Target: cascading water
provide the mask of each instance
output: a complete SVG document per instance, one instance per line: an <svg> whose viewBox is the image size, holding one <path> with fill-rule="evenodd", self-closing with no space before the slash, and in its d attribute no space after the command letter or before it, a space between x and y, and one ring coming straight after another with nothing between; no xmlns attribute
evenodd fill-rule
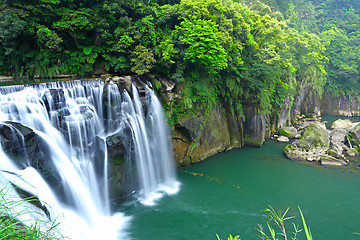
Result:
<svg viewBox="0 0 360 240"><path fill-rule="evenodd" d="M140 184L139 199L145 203L153 203L154 196L163 191L173 193L178 188L175 176L175 169L167 138L168 134L160 104L153 91L146 87L147 101L145 114L136 87L133 85L132 100L126 90L121 94L116 84L111 82L106 85L100 80L89 80L38 84L37 85L0 87L0 182L5 186L9 182L21 189L35 196L48 207L41 209L52 219L58 218L64 235L72 239L118 239L125 236L122 230L125 226L128 218L119 213L111 213L110 206L108 179L108 164L106 142L108 136L116 134L125 134L125 126L131 127L132 143L134 154L129 153L128 157L134 156ZM7 196L18 197L17 191L11 188ZM34 215L22 217L34 218ZM39 213L35 218L41 218Z"/></svg>
<svg viewBox="0 0 360 240"><path fill-rule="evenodd" d="M161 196L161 192L165 192L171 194L178 191L179 185L175 178L175 169L173 155L170 149L170 145L168 137L169 133L163 114L161 105L154 93L146 85L146 98L147 114L144 118L144 111L136 86L132 85L133 101L127 92L123 93L124 102L123 103L123 112L126 123L131 128L132 134L132 141L135 146L135 156L140 187L141 190L139 196L140 200L143 204L150 205L154 204L154 201Z"/></svg>

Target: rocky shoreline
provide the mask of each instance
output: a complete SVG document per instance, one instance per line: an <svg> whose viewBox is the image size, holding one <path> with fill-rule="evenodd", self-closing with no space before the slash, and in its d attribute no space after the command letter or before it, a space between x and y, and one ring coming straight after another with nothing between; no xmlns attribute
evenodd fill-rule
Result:
<svg viewBox="0 0 360 240"><path fill-rule="evenodd" d="M338 119L331 125L331 129L327 129L325 123L320 116L312 118L304 118L304 116L295 121L294 126L280 128L277 135L274 135L273 138L280 142L286 142L290 139L294 139L292 143L288 144L284 149L285 156L292 160L300 160L313 162L318 162L324 166L347 166L349 163L348 157L353 157L359 155L360 133L360 122L356 122L354 123L347 119L346 120Z"/></svg>

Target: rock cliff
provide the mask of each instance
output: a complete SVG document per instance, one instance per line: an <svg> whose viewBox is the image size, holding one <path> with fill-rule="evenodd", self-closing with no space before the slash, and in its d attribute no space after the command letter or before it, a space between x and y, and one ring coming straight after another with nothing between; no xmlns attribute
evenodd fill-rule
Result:
<svg viewBox="0 0 360 240"><path fill-rule="evenodd" d="M360 115L360 104L356 98L351 99L347 99L341 95L338 97L333 97L329 94L325 93L323 98L321 98L304 85L298 92L293 99L288 96L278 113L265 114L256 100L242 102L243 109L243 113L237 113L225 104L214 106L207 106L192 114L185 115L171 124L172 133L171 134L176 162L178 166L186 166L203 160L217 153L235 148L239 148L245 145L256 146L261 146L264 141L275 133L280 129L284 129L293 124L300 115L304 115L310 117L314 117L326 114L348 116ZM157 91L165 105L173 100L181 97L181 87L172 80L157 76L152 75L142 76L144 82L151 82L154 87ZM120 88L129 90L132 81L137 81L135 76L126 76L124 77L113 77L112 79L118 82Z"/></svg>

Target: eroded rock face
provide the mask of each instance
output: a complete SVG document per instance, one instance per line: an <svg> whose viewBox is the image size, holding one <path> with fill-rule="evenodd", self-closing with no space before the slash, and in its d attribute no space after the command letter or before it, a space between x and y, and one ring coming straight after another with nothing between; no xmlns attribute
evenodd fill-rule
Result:
<svg viewBox="0 0 360 240"><path fill-rule="evenodd" d="M232 148L242 146L242 127L241 123L236 116L232 116L231 112L226 112L225 108L218 106L211 109L209 116L204 116L201 112L195 116L189 116L181 121L173 128L172 135L175 158L179 166L185 166L200 161L217 153L228 150Z"/></svg>
<svg viewBox="0 0 360 240"><path fill-rule="evenodd" d="M104 78L106 82L111 81L113 81L118 84L118 85L121 89L125 89L129 92L131 92L131 86L133 81L131 76L107 76Z"/></svg>
<svg viewBox="0 0 360 240"><path fill-rule="evenodd" d="M109 188L110 192L109 193L110 197L113 201L112 206L117 207L135 188L132 181L136 178L136 168L131 168L133 167L131 162L127 163L125 159L133 159L127 156L127 154L132 151L127 151L127 148L131 149L134 146L131 146L130 141L125 140L123 134L116 134L111 136L107 137L106 141L108 157L109 167ZM128 132L130 138L131 136L130 129L124 131L125 133ZM124 143L128 145L126 146L124 144Z"/></svg>
<svg viewBox="0 0 360 240"><path fill-rule="evenodd" d="M291 112L292 118L305 114L307 117L311 117L320 116L322 111L321 105L321 101L318 95L313 92L312 91L310 87L303 82L304 83L300 84L300 88L294 99L293 106L292 104Z"/></svg>
<svg viewBox="0 0 360 240"><path fill-rule="evenodd" d="M263 143L265 141L266 121L266 120L260 109L260 107L255 103L249 103L244 106L244 113L245 117L244 128L245 144L247 145L260 147Z"/></svg>
<svg viewBox="0 0 360 240"><path fill-rule="evenodd" d="M323 95L322 103L321 107L323 115L324 114L330 115L351 116L356 116L360 115L360 105L356 97L352 97L351 99L345 98L341 93L338 97L334 97L329 94L325 92Z"/></svg>
<svg viewBox="0 0 360 240"><path fill-rule="evenodd" d="M298 92L294 99L293 105L291 111L291 116L295 117L298 115L304 114L307 116L319 116L321 112L321 114L329 115L348 116L360 116L360 104L356 96L352 96L351 98L345 97L341 94L336 97L326 92L322 96L322 98L311 91L310 87L305 85ZM301 87L304 84L300 84Z"/></svg>
<svg viewBox="0 0 360 240"><path fill-rule="evenodd" d="M277 129L283 128L287 126L290 121L289 107L290 101L290 97L288 96L285 100L285 101L279 113L277 124Z"/></svg>

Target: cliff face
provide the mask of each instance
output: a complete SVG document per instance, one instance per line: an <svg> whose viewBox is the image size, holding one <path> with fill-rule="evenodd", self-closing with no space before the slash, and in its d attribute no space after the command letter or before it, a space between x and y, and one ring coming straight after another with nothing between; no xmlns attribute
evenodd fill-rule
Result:
<svg viewBox="0 0 360 240"><path fill-rule="evenodd" d="M200 161L217 153L234 148L243 146L243 131L242 122L237 120L238 116L231 114L224 106L216 106L211 109L209 116L204 116L202 111L194 116L188 116L187 118L183 119L172 128L172 136L175 156L177 163L181 166L185 166Z"/></svg>
<svg viewBox="0 0 360 240"><path fill-rule="evenodd" d="M261 110L258 103L254 102L249 102L243 105L245 118L244 125L244 131L245 143L246 145L255 146L261 146L262 144L265 140L266 124L266 120L264 115Z"/></svg>
<svg viewBox="0 0 360 240"><path fill-rule="evenodd" d="M211 107L207 106L192 114L177 120L172 127L172 136L175 158L177 162L178 166L186 166L203 160L217 153L245 146L243 145L261 146L265 139L266 135L269 131L268 126L270 126L269 121L263 113L257 101L251 102L243 104L243 115L231 109L228 105L224 104ZM151 82L161 83L158 93L166 104L173 99L181 96L181 89L177 88L171 80L159 78L154 76L150 76Z"/></svg>
<svg viewBox="0 0 360 240"><path fill-rule="evenodd" d="M358 99L354 97L351 99L344 97L341 93L338 97L334 97L329 94L325 93L321 102L321 106L322 114L332 115L347 116L359 116L360 114L360 104Z"/></svg>
<svg viewBox="0 0 360 240"><path fill-rule="evenodd" d="M327 115L348 116L360 116L360 104L358 99L354 96L350 98L346 97L342 94L338 96L333 96L325 91L321 99L317 94L316 94L309 91L309 89L305 87L304 89L300 90L295 98L293 106L291 112L291 116L293 119L297 115L319 115L323 114Z"/></svg>
<svg viewBox="0 0 360 240"><path fill-rule="evenodd" d="M323 114L345 116L353 116L360 115L360 105L357 99L346 99L342 96L337 97L333 97L325 93L322 99L317 95L311 92L305 86L297 95L292 102L290 98L287 98L279 112L270 117L264 113L257 102L251 102L243 103L244 115L244 120L242 117L232 113L226 106L218 106L213 108L209 117L204 120L203 111L194 116L190 116L182 120L173 129L172 133L175 156L178 164L182 166L198 162L217 153L246 145L253 146L261 146L265 139L269 137L280 128L287 126L298 116L303 114L310 117Z"/></svg>
<svg viewBox="0 0 360 240"><path fill-rule="evenodd" d="M244 145L257 146L261 146L263 142L280 128L287 126L299 115L316 116L323 114L349 116L360 115L360 105L357 98L347 99L342 96L336 97L332 97L326 93L322 99L317 95L311 92L308 87L304 86L293 99L287 98L278 113L273 113L271 116L264 113L257 101L253 101L243 102L243 115L233 111L225 104L211 107L207 106L194 114L190 114L176 121L172 127L171 134L175 157L178 166L186 166L203 160L217 153L231 149L243 147ZM157 76L148 75L145 80L158 84L158 93L165 104L181 96L181 89L175 83L168 79L161 78ZM131 77L123 77L118 82L120 87L125 89L129 88L131 81Z"/></svg>

